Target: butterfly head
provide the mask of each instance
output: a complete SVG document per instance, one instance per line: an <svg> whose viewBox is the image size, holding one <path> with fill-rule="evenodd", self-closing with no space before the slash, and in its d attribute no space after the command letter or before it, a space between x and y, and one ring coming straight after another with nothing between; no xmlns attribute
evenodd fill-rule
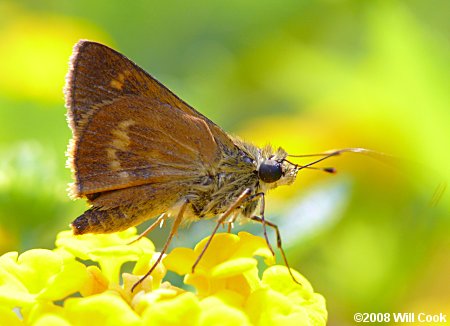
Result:
<svg viewBox="0 0 450 326"><path fill-rule="evenodd" d="M282 185L290 185L295 181L297 173L299 169L298 166L286 160L287 154L284 149L280 148L274 151L269 147L265 147L262 151L260 161L259 159L257 170L259 179L265 187L267 189L272 189Z"/></svg>

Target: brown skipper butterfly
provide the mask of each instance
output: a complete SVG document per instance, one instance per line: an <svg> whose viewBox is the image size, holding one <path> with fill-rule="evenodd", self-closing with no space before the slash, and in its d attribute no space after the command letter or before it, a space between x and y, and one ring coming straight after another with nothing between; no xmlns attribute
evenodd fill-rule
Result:
<svg viewBox="0 0 450 326"><path fill-rule="evenodd" d="M172 229L157 261L140 282L151 273L162 258L179 226L185 223L218 216L217 223L211 234L210 242L220 225L233 223L236 219L249 219L261 223L268 246L272 250L267 237L266 226L274 228L277 238L277 245L288 268L288 262L281 246L281 239L278 227L264 218L265 194L268 190L293 183L299 170L306 168L318 169L327 172L334 172L333 168L317 168L312 165L343 152L367 152L365 149L351 148L304 156L322 156L307 165L294 164L287 157L300 157L286 153L285 149L268 146L260 148L229 135L213 122L187 104L154 78L123 55L102 44L82 40L75 45L65 88L65 94L68 122L73 134L68 151L68 164L72 171L75 182L70 186L70 195L75 198L86 198L91 207L71 223L74 234L95 233L109 233L123 230L152 218L158 217L142 236L170 216L174 216ZM208 246L208 242L193 267L193 271Z"/></svg>

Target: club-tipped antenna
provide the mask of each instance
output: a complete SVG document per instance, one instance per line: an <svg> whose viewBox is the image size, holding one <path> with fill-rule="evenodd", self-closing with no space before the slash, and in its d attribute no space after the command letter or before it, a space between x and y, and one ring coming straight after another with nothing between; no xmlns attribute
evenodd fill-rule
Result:
<svg viewBox="0 0 450 326"><path fill-rule="evenodd" d="M326 167L322 168L320 167L304 166L296 164L295 165L300 169L298 170L305 168L309 169L322 171L328 173L334 174L336 173L336 169L332 167Z"/></svg>
<svg viewBox="0 0 450 326"><path fill-rule="evenodd" d="M305 168L309 169L322 171L328 173L332 173L332 174L336 173L336 169L332 167L321 167L305 166L294 163L286 159L284 159L282 160L297 167L299 170Z"/></svg>
<svg viewBox="0 0 450 326"><path fill-rule="evenodd" d="M334 173L337 171L333 168L314 168L311 166L318 163L331 157L339 155L343 153L348 152L357 153L371 156L375 158L380 159L384 161L388 158L392 158L390 156L380 152L363 148L345 148L343 149L333 150L322 153L313 154L295 155L288 154L287 156L292 157L298 158L307 157L322 156L321 158L309 163L305 165L300 165L296 164L299 170L305 168L322 170L329 173Z"/></svg>

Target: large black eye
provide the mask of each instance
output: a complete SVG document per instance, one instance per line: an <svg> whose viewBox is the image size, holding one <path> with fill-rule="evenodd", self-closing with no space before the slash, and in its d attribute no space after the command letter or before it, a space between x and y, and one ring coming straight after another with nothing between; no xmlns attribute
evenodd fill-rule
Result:
<svg viewBox="0 0 450 326"><path fill-rule="evenodd" d="M282 174L282 169L281 164L273 160L266 160L260 165L258 173L260 179L264 182L268 183L272 183L277 181L281 178Z"/></svg>

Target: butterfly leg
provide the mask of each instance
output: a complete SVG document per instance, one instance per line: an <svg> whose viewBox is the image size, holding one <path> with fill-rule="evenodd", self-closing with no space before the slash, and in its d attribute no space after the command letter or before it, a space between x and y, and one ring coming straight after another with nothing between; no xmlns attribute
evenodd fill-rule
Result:
<svg viewBox="0 0 450 326"><path fill-rule="evenodd" d="M235 214L231 216L232 217L228 220L229 221L223 222L227 224L227 232L230 233L231 233L231 231L234 227L234 223L238 217L239 215L239 214L237 211Z"/></svg>
<svg viewBox="0 0 450 326"><path fill-rule="evenodd" d="M153 223L144 231L134 240L129 243L130 244L137 242L139 240L145 236L149 233L164 221L166 217L166 213L164 213L160 215L154 223Z"/></svg>
<svg viewBox="0 0 450 326"><path fill-rule="evenodd" d="M148 272L138 281L134 284L131 290L133 292L135 288L147 278L154 270L158 264L159 264L167 250L172 240L172 239L176 233L179 226L183 218L184 213L186 209L188 202L189 201L185 200L180 209L174 221L169 235L161 251L159 256Z"/></svg>
<svg viewBox="0 0 450 326"><path fill-rule="evenodd" d="M294 281L295 282L301 285L302 285L294 276L289 265L287 258L283 249L282 246L281 236L277 225L267 220L263 220L260 216L254 216L249 219L258 222L262 224L264 223L269 226L273 228L276 234L277 244L277 248L279 249L283 259L284 263L288 270L290 275Z"/></svg>
<svg viewBox="0 0 450 326"><path fill-rule="evenodd" d="M260 192L248 198L248 201L260 199L260 222L262 225L263 229L263 233L268 247L272 254L273 255L275 256L275 253L270 243L268 238L266 224L267 224L265 218L265 194L262 192Z"/></svg>
<svg viewBox="0 0 450 326"><path fill-rule="evenodd" d="M215 235L218 229L225 221L228 216L236 209L247 199L249 195L251 190L247 187L235 201L220 217L217 222L215 227L212 232L207 242L203 248L201 252L194 263L192 267L192 273L194 273L196 267L200 261L210 244L214 235Z"/></svg>

